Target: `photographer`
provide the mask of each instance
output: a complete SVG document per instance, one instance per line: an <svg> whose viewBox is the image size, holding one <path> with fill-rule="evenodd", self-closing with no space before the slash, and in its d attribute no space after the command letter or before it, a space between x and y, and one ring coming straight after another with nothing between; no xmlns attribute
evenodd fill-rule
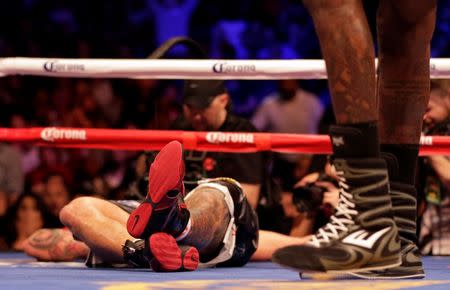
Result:
<svg viewBox="0 0 450 290"><path fill-rule="evenodd" d="M431 155L421 160L419 177L420 187L424 195L424 210L421 223L420 238L419 243L421 248L422 254L429 255L450 255L450 156ZM425 135L437 135L446 136L450 135L450 98L448 81L432 81L431 88L430 98L426 112L424 116L424 127L423 131Z"/></svg>
<svg viewBox="0 0 450 290"><path fill-rule="evenodd" d="M286 216L292 219L292 225L290 235L300 237L311 234L327 222L329 218L333 213L338 204L339 198L339 193L336 180L336 177L332 171L329 163L327 163L323 173L316 172L309 174L304 177L296 184L291 192L283 192L281 198L281 202Z"/></svg>

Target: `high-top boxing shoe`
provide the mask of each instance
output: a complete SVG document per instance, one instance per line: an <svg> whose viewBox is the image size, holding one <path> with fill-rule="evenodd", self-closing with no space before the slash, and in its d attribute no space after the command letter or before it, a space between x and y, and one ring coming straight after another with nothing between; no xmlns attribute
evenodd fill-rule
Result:
<svg viewBox="0 0 450 290"><path fill-rule="evenodd" d="M155 233L145 240L139 240L133 241L127 240L123 248L124 260L133 266L146 268L149 267L156 272L192 271L197 269L199 262L199 254L197 249L191 246L183 245L178 245L175 239L170 235L166 233Z"/></svg>
<svg viewBox="0 0 450 290"><path fill-rule="evenodd" d="M340 200L335 214L331 217L330 222L316 232L310 241L304 245L289 246L276 251L273 256L273 261L281 265L301 272L308 273L346 274L350 271L357 272L390 268L400 265L400 243L396 224L393 219L388 184L388 174L385 161L380 158L349 158L341 159L334 159L334 166L339 180Z"/></svg>
<svg viewBox="0 0 450 290"><path fill-rule="evenodd" d="M164 232L178 238L189 225L190 218L190 214L184 203L184 196L185 194L183 182L184 174L184 167L182 145L176 141L172 141L165 146L158 154L150 167L149 174L149 183L147 195L145 199L130 215L127 222L127 229L130 235L136 238L146 239L152 234L158 232Z"/></svg>
<svg viewBox="0 0 450 290"><path fill-rule="evenodd" d="M354 276L367 279L409 279L413 278L420 279L425 277L420 252L416 245L417 239L416 229L417 225L416 221L417 211L417 195L415 187L411 185L398 182L390 181L390 194L392 202L392 208L395 222L398 228L401 245L401 254L402 262L400 266L380 271L371 271L367 272L351 273ZM395 157L388 155L382 156L386 159L389 169L389 173L390 177L398 174L398 165Z"/></svg>

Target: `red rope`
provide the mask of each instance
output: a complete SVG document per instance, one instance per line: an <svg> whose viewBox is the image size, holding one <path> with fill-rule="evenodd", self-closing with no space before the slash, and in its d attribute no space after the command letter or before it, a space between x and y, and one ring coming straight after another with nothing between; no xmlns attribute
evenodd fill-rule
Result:
<svg viewBox="0 0 450 290"><path fill-rule="evenodd" d="M168 141L179 140L187 150L227 152L254 152L268 150L279 152L323 154L330 154L331 146L328 136L323 135L290 134L268 133L231 132L196 132L180 131L112 129L72 128L49 127L45 128L28 128L22 129L0 128L0 141L18 143L28 143L39 146L47 146L65 148L82 148L116 150L160 150ZM450 155L450 137L438 136L426 136L422 138L421 155L430 155L435 154Z"/></svg>

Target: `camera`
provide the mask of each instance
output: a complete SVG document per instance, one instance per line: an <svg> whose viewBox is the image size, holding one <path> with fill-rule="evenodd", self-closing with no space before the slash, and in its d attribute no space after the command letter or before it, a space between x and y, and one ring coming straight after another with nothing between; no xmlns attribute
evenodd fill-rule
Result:
<svg viewBox="0 0 450 290"><path fill-rule="evenodd" d="M315 212L320 209L322 205L324 194L328 189L324 187L316 185L316 182L312 182L305 185L306 186L297 187L292 190L293 194L293 202L295 206L299 212L307 213L311 213ZM324 181L333 183L337 188L337 183L335 179L327 175L322 173L316 181Z"/></svg>

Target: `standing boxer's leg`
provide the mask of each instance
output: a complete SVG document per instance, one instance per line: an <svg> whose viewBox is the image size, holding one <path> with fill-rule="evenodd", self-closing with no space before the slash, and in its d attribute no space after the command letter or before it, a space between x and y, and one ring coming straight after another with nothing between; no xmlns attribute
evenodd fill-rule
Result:
<svg viewBox="0 0 450 290"><path fill-rule="evenodd" d="M430 80L429 74L430 48L430 43L435 24L436 0L409 1L405 0L381 0L377 20L379 44L379 82L378 87L380 115L380 132L381 148L388 162L391 194L394 216L400 235L402 251L402 265L382 272L359 273L360 277L389 279L402 278L423 278L424 274L419 251L416 245L417 240L416 231L416 190L414 184L423 116L428 103Z"/></svg>
<svg viewBox="0 0 450 290"><path fill-rule="evenodd" d="M357 271L372 269L384 269L400 264L399 253L400 248L397 229L392 215L386 164L379 156L378 115L376 96L376 84L373 43L365 14L360 0L304 0L305 4L312 15L327 68L329 84L338 125L331 128L330 132L334 156L334 165L340 180L340 202L335 215L331 217L330 223L320 229L307 245L286 247L276 252L273 257L274 261L286 266L306 272L345 272L351 269Z"/></svg>

